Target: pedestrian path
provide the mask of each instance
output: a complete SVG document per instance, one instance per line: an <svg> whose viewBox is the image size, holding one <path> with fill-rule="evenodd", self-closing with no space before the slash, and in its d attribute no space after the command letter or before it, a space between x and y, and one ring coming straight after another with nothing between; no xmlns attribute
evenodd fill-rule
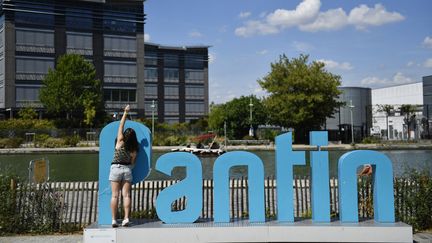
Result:
<svg viewBox="0 0 432 243"><path fill-rule="evenodd" d="M419 233L415 233L413 237L414 243L432 243L432 232L426 233L428 232L423 232Z"/></svg>
<svg viewBox="0 0 432 243"><path fill-rule="evenodd" d="M66 243L83 243L83 235L81 234L74 234L70 235L46 235L24 236L16 236L4 237L0 237L0 242L3 243L59 243L57 242Z"/></svg>

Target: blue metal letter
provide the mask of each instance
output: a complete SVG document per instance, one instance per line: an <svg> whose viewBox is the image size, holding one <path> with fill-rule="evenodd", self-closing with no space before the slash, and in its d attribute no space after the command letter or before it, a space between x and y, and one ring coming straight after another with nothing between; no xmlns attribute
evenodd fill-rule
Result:
<svg viewBox="0 0 432 243"><path fill-rule="evenodd" d="M342 223L349 222L358 222L357 179L356 171L358 166L365 164L370 164L375 165L373 176L374 183L373 188L374 220L378 222L395 222L394 211L394 199L392 162L387 156L380 152L365 150L359 150L346 153L339 159L338 166L339 205L340 219Z"/></svg>
<svg viewBox="0 0 432 243"><path fill-rule="evenodd" d="M319 132L315 131L310 133L310 141L311 145L317 145L318 151L311 152L311 163L310 161L312 180L312 184L311 188L312 192L311 198L312 218L312 222L330 222L330 203L329 180L329 166L328 159L329 159L327 151L321 151L321 146L324 146L328 145L328 137L327 131L321 131Z"/></svg>
<svg viewBox="0 0 432 243"><path fill-rule="evenodd" d="M301 151L292 152L292 132L287 133L283 134L276 137L276 162L277 192L277 205L278 211L277 216L277 220L283 222L294 222L293 195L293 165L305 165L305 152Z"/></svg>
<svg viewBox="0 0 432 243"><path fill-rule="evenodd" d="M110 208L111 190L109 179L108 181L111 163L113 159L115 147L115 141L119 124L118 120L109 124L102 129L99 141L99 199L98 222L99 225L111 224L111 210ZM131 121L126 121L125 128L130 128L134 129L139 143L139 150L134 169L133 170L133 179L132 184L138 183L146 178L150 172L151 150L151 139L150 130L145 126L143 124Z"/></svg>
<svg viewBox="0 0 432 243"><path fill-rule="evenodd" d="M249 208L250 222L265 222L264 193L264 169L262 160L253 153L240 151L230 152L224 154L217 158L214 164L213 174L214 180L214 222L230 222L229 213L229 169L234 166L239 166L243 165L248 166L249 190L248 188L249 198Z"/></svg>
<svg viewBox="0 0 432 243"><path fill-rule="evenodd" d="M198 157L192 154L183 152L172 152L163 155L156 161L156 170L168 175L171 175L172 169L179 166L186 167L186 178L182 181L168 187L161 191L158 196L156 202L156 210L159 218L166 223L193 223L200 215L202 207L202 169L201 162ZM171 208L172 203L177 199L181 198L182 196L186 196L187 200L187 204L185 210L173 212Z"/></svg>

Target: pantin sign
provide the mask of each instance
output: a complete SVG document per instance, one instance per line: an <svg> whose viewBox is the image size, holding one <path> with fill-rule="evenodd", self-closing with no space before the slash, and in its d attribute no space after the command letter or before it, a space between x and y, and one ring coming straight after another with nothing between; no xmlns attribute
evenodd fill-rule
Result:
<svg viewBox="0 0 432 243"><path fill-rule="evenodd" d="M338 164L338 177L340 222L345 223L358 222L357 185L357 168L364 164L371 164L374 168L373 198L375 222L395 222L394 213L393 173L391 160L385 155L377 151L359 150L346 153L340 157ZM170 176L174 167L186 167L186 177L181 181L162 190L156 200L156 209L158 216L163 222L171 224L180 223L194 223L200 215L202 204L202 169L201 162L198 157L192 154L183 152L171 152L160 156L156 163L155 169ZM264 187L264 168L262 160L252 152L238 151L232 151L219 156L214 163L213 171L214 187L214 222L229 222L229 170L234 166L247 166L249 182L249 222L265 222ZM292 134L289 132L276 137L276 165L277 201L277 221L282 222L294 222L293 197L293 165L305 165L305 151L292 151ZM329 164L327 151L321 151L320 147L328 145L327 132L310 132L310 144L318 147L318 151L311 152L311 198L312 218L313 222L330 222ZM114 154L114 144L119 122L114 122L107 125L102 131L100 137L99 166L99 225L106 225L111 223L110 204L111 193L108 179L110 164ZM133 171L133 183L137 183L145 179L150 171L151 149L151 135L149 129L140 123L127 121L124 128L133 128L136 132L140 147L136 165ZM181 211L172 211L171 206L172 202L184 195L187 199L187 204L185 209Z"/></svg>

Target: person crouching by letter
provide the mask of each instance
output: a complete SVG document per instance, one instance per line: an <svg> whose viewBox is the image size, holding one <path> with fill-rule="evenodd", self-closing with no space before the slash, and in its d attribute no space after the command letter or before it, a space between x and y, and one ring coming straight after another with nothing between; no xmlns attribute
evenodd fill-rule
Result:
<svg viewBox="0 0 432 243"><path fill-rule="evenodd" d="M110 206L111 206L112 218L112 227L118 227L117 220L117 215L119 191L121 190L123 198L124 212L124 219L121 226L130 226L129 216L131 205L131 198L130 194L132 178L132 170L138 153L139 147L135 131L130 128L127 129L123 132L127 114L131 107L128 105L124 108L124 112L119 125L115 147L114 157L111 163L109 179L111 183L112 194Z"/></svg>

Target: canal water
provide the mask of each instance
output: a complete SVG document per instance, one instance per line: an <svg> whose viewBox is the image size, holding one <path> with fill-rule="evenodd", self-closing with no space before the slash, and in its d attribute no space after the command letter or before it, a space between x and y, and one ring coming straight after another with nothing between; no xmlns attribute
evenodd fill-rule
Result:
<svg viewBox="0 0 432 243"><path fill-rule="evenodd" d="M35 159L46 157L50 162L50 181L94 181L98 180L98 153L69 154L37 154L7 155L0 155L0 172L9 171L14 173L24 178L28 178L28 169L29 161ZM420 170L428 170L432 175L432 150L386 150L381 152L387 155L393 162L394 176L402 176L411 169ZM264 163L265 171L265 176L271 176L275 175L275 151L251 151L261 158ZM185 172L184 168L176 168L173 172L173 176L169 177L160 173L153 169L149 176L148 180L169 179L181 179L185 177ZM348 151L329 151L330 171L330 177L337 177L337 162L340 156ZM203 178L208 179L212 178L212 169L216 157L206 157L201 158L203 169ZM310 152L306 152L307 162L307 166L294 166L294 175L310 175L309 156ZM230 172L231 176L235 178L247 176L247 169L241 166L232 168ZM152 156L152 168L154 168L157 158L166 152L154 152Z"/></svg>

